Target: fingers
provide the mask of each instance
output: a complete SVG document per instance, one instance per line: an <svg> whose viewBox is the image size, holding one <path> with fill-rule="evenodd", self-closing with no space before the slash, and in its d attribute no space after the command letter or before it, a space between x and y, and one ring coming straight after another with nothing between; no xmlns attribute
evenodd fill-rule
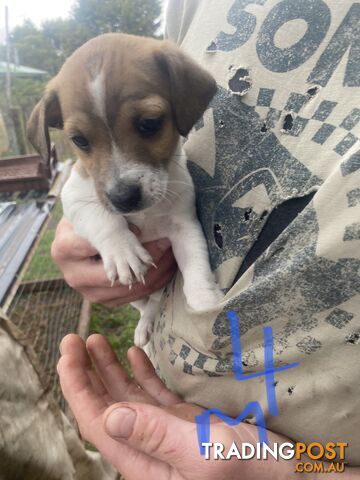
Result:
<svg viewBox="0 0 360 480"><path fill-rule="evenodd" d="M151 403L155 405L159 403L140 388L128 375L119 362L114 352L105 337L95 334L87 338L86 347L92 359L98 374L110 395L116 401L133 401Z"/></svg>
<svg viewBox="0 0 360 480"><path fill-rule="evenodd" d="M70 222L63 216L57 227L54 241L52 247L52 255L56 263L60 263L74 259L81 259L96 255L98 253L90 243L75 233L74 228Z"/></svg>
<svg viewBox="0 0 360 480"><path fill-rule="evenodd" d="M167 466L157 461L126 445L113 440L105 431L103 421L103 413L106 407L106 403L96 392L88 375L88 369L91 363L83 341L77 335L67 335L61 343L61 357L58 364L58 370L63 393L77 421L82 437L92 443L106 459L115 466L119 472L123 473L129 478L138 478L138 472L148 471L150 467L158 473L159 480L169 478Z"/></svg>
<svg viewBox="0 0 360 480"><path fill-rule="evenodd" d="M135 379L145 392L146 392L161 405L166 406L175 405L181 401L181 399L167 388L157 375L153 366L149 359L143 350L136 347L131 347L128 352L128 357Z"/></svg>
<svg viewBox="0 0 360 480"><path fill-rule="evenodd" d="M169 464L174 467L178 467L183 463L195 466L196 460L201 461L197 440L196 425L174 416L156 406L134 403L115 404L107 410L104 415L104 421L105 429L111 437L132 447L156 459Z"/></svg>
<svg viewBox="0 0 360 480"><path fill-rule="evenodd" d="M53 259L63 273L66 282L73 288L78 289L80 285L97 286L109 286L110 282L107 278L104 270L101 261L97 261L94 257L98 252L84 239L76 234L72 225L64 216L60 221L57 227L55 237L51 247L51 254Z"/></svg>
<svg viewBox="0 0 360 480"><path fill-rule="evenodd" d="M106 338L98 334L93 334L86 340L86 348L93 362L99 377L112 398L116 401L124 401L143 402L158 405L168 406L177 404L181 401L175 394L168 390L158 377L150 361L146 355L141 349L134 347L130 349L128 354L132 369L137 383L130 378L119 362L117 357L108 342Z"/></svg>
<svg viewBox="0 0 360 480"><path fill-rule="evenodd" d="M91 369L91 362L86 350L83 340L77 335L72 334L66 336L62 341L60 346L61 356L57 366L62 390L65 397L68 402L73 413L79 424L79 427L85 423L93 421L101 415L108 405L102 396L99 395L93 385L92 380L88 374Z"/></svg>
<svg viewBox="0 0 360 480"><path fill-rule="evenodd" d="M75 262L68 262L61 265L58 264L63 273L65 279L69 286L83 293L82 289L91 291L104 288L111 291L111 283L106 275L102 262L93 258L88 258Z"/></svg>

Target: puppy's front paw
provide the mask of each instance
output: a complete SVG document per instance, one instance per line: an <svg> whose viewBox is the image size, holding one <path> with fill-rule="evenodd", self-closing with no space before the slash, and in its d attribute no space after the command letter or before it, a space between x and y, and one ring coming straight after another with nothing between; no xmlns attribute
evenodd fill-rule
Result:
<svg viewBox="0 0 360 480"><path fill-rule="evenodd" d="M218 286L214 283L206 286L195 285L184 287L184 293L189 307L196 311L204 311L214 307L218 305L222 301L224 296Z"/></svg>
<svg viewBox="0 0 360 480"><path fill-rule="evenodd" d="M103 261L105 272L112 284L117 278L122 285L132 285L136 280L140 282L144 283L144 277L153 262L152 258L148 252L141 244L137 238L131 231L124 235L110 237L100 252Z"/></svg>

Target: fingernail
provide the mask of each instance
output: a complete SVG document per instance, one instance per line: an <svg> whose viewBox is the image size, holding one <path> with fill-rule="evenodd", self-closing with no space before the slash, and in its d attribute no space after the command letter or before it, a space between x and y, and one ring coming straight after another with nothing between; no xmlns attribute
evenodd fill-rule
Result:
<svg viewBox="0 0 360 480"><path fill-rule="evenodd" d="M108 434L112 437L128 438L132 433L136 417L136 412L128 407L122 407L114 410L110 413L106 420L105 427Z"/></svg>
<svg viewBox="0 0 360 480"><path fill-rule="evenodd" d="M170 240L168 238L164 238L159 240L158 239L157 244L158 248L163 251L168 250L166 249L170 248L171 244Z"/></svg>

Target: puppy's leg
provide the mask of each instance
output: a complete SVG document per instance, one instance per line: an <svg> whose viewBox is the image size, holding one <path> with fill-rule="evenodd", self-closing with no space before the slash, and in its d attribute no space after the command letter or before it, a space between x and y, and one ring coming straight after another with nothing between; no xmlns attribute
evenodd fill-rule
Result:
<svg viewBox="0 0 360 480"><path fill-rule="evenodd" d="M145 299L140 300L132 303L134 307L140 310L141 317L135 330L134 338L134 342L136 346L143 348L148 342L153 331L154 321L159 309L159 303L162 295L163 289L161 289Z"/></svg>
<svg viewBox="0 0 360 480"><path fill-rule="evenodd" d="M135 279L142 281L149 267L153 263L152 258L136 237L129 229L125 218L120 214L108 212L99 202L91 177L83 178L73 169L71 174L62 191L62 199L65 215L74 226L76 232L91 243L98 251L102 258L105 271L110 281L113 282L118 278L122 285L131 285Z"/></svg>
<svg viewBox="0 0 360 480"><path fill-rule="evenodd" d="M176 223L176 227L170 235L173 251L184 280L184 292L188 305L195 310L204 310L216 306L223 298L223 294L216 283L209 264L207 244L201 227L197 219L184 218L181 222Z"/></svg>

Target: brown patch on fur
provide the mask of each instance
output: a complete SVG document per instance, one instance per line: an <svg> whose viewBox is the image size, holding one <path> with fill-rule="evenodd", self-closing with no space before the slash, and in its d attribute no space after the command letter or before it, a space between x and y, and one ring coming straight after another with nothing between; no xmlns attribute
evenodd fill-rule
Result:
<svg viewBox="0 0 360 480"><path fill-rule="evenodd" d="M147 163L155 166L160 165L164 165L169 161L178 140L178 134L172 120L170 103L159 95L151 95L145 98L137 100L132 98L123 102L113 125L113 136L116 143L121 149L122 154L127 158L134 159L140 163ZM158 133L147 138L141 137L138 131L135 127L136 122L153 118L163 118L162 126Z"/></svg>
<svg viewBox="0 0 360 480"><path fill-rule="evenodd" d="M60 105L58 97L55 91L48 89L45 93L42 99L38 103L33 110L27 125L27 134L30 141L35 148L40 154L43 160L46 162L50 159L51 151L49 131L49 127L63 129L63 124Z"/></svg>

